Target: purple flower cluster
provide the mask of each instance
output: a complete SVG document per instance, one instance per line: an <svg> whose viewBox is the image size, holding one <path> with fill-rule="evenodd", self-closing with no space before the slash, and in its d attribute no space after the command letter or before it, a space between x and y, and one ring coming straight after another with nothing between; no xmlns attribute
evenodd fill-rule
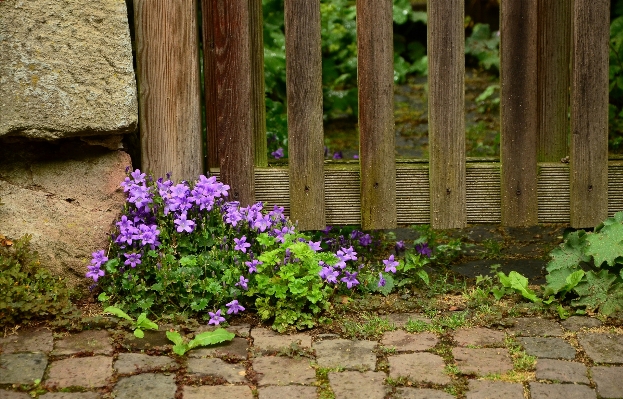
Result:
<svg viewBox="0 0 623 399"><path fill-rule="evenodd" d="M329 265L324 262L320 261L320 265L322 268L318 275L326 282L333 284L338 284L338 282L342 282L346 283L348 289L351 289L359 284L359 282L356 278L359 272L350 272L346 270L348 261L357 261L357 253L351 245L349 248L343 247L336 252L337 261L335 265ZM343 277L339 277L343 274Z"/></svg>
<svg viewBox="0 0 623 399"><path fill-rule="evenodd" d="M92 278L96 283L99 278L104 276L105 272L100 267L108 261L108 257L105 255L104 250L98 250L100 251L93 252L92 255L91 265L87 267L88 271L86 274L86 278Z"/></svg>

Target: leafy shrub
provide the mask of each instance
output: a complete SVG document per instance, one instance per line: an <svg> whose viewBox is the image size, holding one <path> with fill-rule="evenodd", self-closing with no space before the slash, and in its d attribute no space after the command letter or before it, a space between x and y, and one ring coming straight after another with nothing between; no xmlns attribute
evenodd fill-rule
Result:
<svg viewBox="0 0 623 399"><path fill-rule="evenodd" d="M248 308L256 310L263 320L273 320L273 328L282 331L291 326L306 328L314 326L323 310L328 308L331 296L337 291L354 289L360 285L358 277L363 266L357 262L358 254L352 246L340 246L335 253L321 247L320 241L313 242L308 236L298 232L283 214L283 208L276 206L267 213L260 202L243 208L236 202L225 202L229 187L203 175L194 183L183 182L176 184L167 178L155 180L137 169L121 184L128 195L125 210L113 233L108 254L103 250L95 251L86 277L93 279L103 292L99 299L135 315L142 313L182 313L199 316L215 325L225 321L224 314L235 314Z"/></svg>
<svg viewBox="0 0 623 399"><path fill-rule="evenodd" d="M55 278L46 270L41 268L37 253L31 250L29 246L31 236L27 235L13 242L0 234L0 325L9 325L58 315L71 306L69 290L60 278Z"/></svg>
<svg viewBox="0 0 623 399"><path fill-rule="evenodd" d="M499 47L500 41L499 31L491 32L490 28L488 24L475 24L471 34L466 40L465 45L465 51L467 56L472 58L477 62L479 66L486 70L493 72L498 72L500 67Z"/></svg>

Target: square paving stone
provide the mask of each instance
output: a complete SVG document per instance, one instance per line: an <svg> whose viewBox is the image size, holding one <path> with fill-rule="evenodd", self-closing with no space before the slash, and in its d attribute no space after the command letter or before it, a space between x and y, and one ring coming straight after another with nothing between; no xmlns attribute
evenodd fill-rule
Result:
<svg viewBox="0 0 623 399"><path fill-rule="evenodd" d="M623 398L623 367L593 367L591 370L592 379L596 384L598 394L603 398Z"/></svg>
<svg viewBox="0 0 623 399"><path fill-rule="evenodd" d="M553 320L534 317L532 318L520 318L515 320L515 324L509 331L518 336L546 336L559 337L563 335L562 326Z"/></svg>
<svg viewBox="0 0 623 399"><path fill-rule="evenodd" d="M584 334L579 334L578 339L581 345L589 357L596 363L623 363L623 335L610 334L606 333L588 333Z"/></svg>
<svg viewBox="0 0 623 399"><path fill-rule="evenodd" d="M475 346L493 346L500 347L504 345L505 333L501 331L478 327L474 328L460 329L455 332L454 339L458 345L463 347L472 345Z"/></svg>
<svg viewBox="0 0 623 399"><path fill-rule="evenodd" d="M53 347L53 335L51 331L43 329L41 330L30 330L22 331L17 335L10 336L0 339L0 347L4 354L23 352L39 352L48 353L52 351Z"/></svg>
<svg viewBox="0 0 623 399"><path fill-rule="evenodd" d="M531 356L535 356L539 358L562 359L567 359L571 360L575 358L576 352L575 348L561 338L531 337L518 337L517 340L523 347L526 353Z"/></svg>
<svg viewBox="0 0 623 399"><path fill-rule="evenodd" d="M3 390L0 389L0 399L31 399L30 395L26 393L22 392L18 392Z"/></svg>
<svg viewBox="0 0 623 399"><path fill-rule="evenodd" d="M575 332L579 331L583 328L590 328L599 327L603 324L600 320L586 316L572 316L567 319L561 322L561 325L567 330Z"/></svg>
<svg viewBox="0 0 623 399"><path fill-rule="evenodd" d="M392 356L388 357L389 367L389 374L391 378L396 379L400 377L405 377L414 382L428 382L441 385L450 383L451 379L445 372L445 364L443 360L440 356L430 353L415 353L411 354L405 354Z"/></svg>
<svg viewBox="0 0 623 399"><path fill-rule="evenodd" d="M417 334L408 333L403 330L395 330L397 331L386 332L383 336L381 343L384 346L390 348L395 348L398 352L413 351L424 351L432 348L439 342L438 337L434 334L429 332L415 333Z"/></svg>
<svg viewBox="0 0 623 399"><path fill-rule="evenodd" d="M466 348L453 348L452 352L458 367L463 374L485 375L490 374L503 374L513 369L512 361L506 348L482 348L478 349Z"/></svg>
<svg viewBox="0 0 623 399"><path fill-rule="evenodd" d="M550 359L539 359L536 363L536 378L540 380L550 380L562 382L590 384L587 375L587 369L585 365L581 363Z"/></svg>
<svg viewBox="0 0 623 399"><path fill-rule="evenodd" d="M245 386L201 386L197 387L185 386L183 388L183 399L228 399L253 399L253 394L249 386L243 385Z"/></svg>
<svg viewBox="0 0 623 399"><path fill-rule="evenodd" d="M56 392L52 393L47 393L43 395L39 396L39 398L46 399L101 399L101 394L94 392L74 392L70 393L60 392Z"/></svg>
<svg viewBox="0 0 623 399"><path fill-rule="evenodd" d="M316 379L315 369L311 367L309 359L294 359L286 357L274 356L268 357L258 357L253 360L253 369L257 374L257 380L260 386L265 385L277 385L300 384L307 385L315 383Z"/></svg>
<svg viewBox="0 0 623 399"><path fill-rule="evenodd" d="M175 376L171 375L167 376L162 374L154 374L149 373L120 378L113 390L113 397L116 399L175 399L175 395L177 388L174 380Z"/></svg>
<svg viewBox="0 0 623 399"><path fill-rule="evenodd" d="M523 385L520 383L514 383L499 381L475 380L469 380L469 390L466 394L466 399L524 399L524 394Z"/></svg>
<svg viewBox="0 0 623 399"><path fill-rule="evenodd" d="M312 344L310 335L301 333L288 335L286 334L280 334L271 330L262 328L255 328L250 332L253 339L253 347L257 350L264 352L273 351L278 351L291 346L291 344L296 343L303 348L311 348Z"/></svg>
<svg viewBox="0 0 623 399"><path fill-rule="evenodd" d="M393 394L392 398L395 399L454 399L455 397L447 393L440 390L402 387L396 389L396 393Z"/></svg>
<svg viewBox="0 0 623 399"><path fill-rule="evenodd" d="M239 324L235 325L231 325L224 328L227 332L234 333L237 337L244 338L249 337L251 328L250 324ZM219 326L206 325L202 325L197 328L191 330L196 334L198 334L207 331L213 331L219 328L223 328Z"/></svg>
<svg viewBox="0 0 623 399"><path fill-rule="evenodd" d="M342 367L346 369L361 369L374 370L376 366L376 354L373 352L378 343L371 341L354 341L342 339L334 339L315 343L313 347L315 350L318 366L326 368L331 368Z"/></svg>
<svg viewBox="0 0 623 399"><path fill-rule="evenodd" d="M208 348L199 348L188 351L187 356L194 358L214 357L225 358L233 360L246 360L249 347L247 340L244 338L235 337L233 340L224 342L216 345L212 345Z"/></svg>
<svg viewBox="0 0 623 399"><path fill-rule="evenodd" d="M66 355L70 355L87 352L97 355L112 355L113 349L111 342L112 341L108 332L101 330L93 330L89 331L84 331L76 334L72 334L55 342L54 349L51 354L55 356Z"/></svg>
<svg viewBox="0 0 623 399"><path fill-rule="evenodd" d="M200 377L205 376L215 376L223 379L230 383L239 383L246 382L246 368L241 364L230 364L218 358L203 358L199 359L195 358L190 358L187 362L187 373L192 376Z"/></svg>
<svg viewBox="0 0 623 399"><path fill-rule="evenodd" d="M158 330L144 330L144 338L138 338L133 335L133 333L126 333L123 338L123 345L133 350L137 350L158 349L167 347L173 343L167 338L166 333L169 330L164 326L160 326Z"/></svg>
<svg viewBox="0 0 623 399"><path fill-rule="evenodd" d="M0 355L0 384L24 384L26 385L33 384L36 379L42 380L48 361L46 355L42 353L17 353L13 354L4 354Z"/></svg>
<svg viewBox="0 0 623 399"><path fill-rule="evenodd" d="M335 399L360 399L365 397L367 399L384 399L387 390L384 384L386 375L381 372L366 371L368 372L347 371L345 372L332 372L328 374L329 382L332 390L335 395Z"/></svg>
<svg viewBox="0 0 623 399"><path fill-rule="evenodd" d="M129 374L139 372L143 372L159 370L176 370L180 367L174 360L166 356L152 356L144 354L134 353L120 353L117 359L114 363L114 368L118 374Z"/></svg>
<svg viewBox="0 0 623 399"><path fill-rule="evenodd" d="M596 395L595 391L586 385L566 384L549 384L534 382L529 383L531 399L596 399Z"/></svg>
<svg viewBox="0 0 623 399"><path fill-rule="evenodd" d="M317 388L310 386L269 386L267 387L263 387L258 390L259 394L259 399L276 399L280 398L297 399L317 399Z"/></svg>
<svg viewBox="0 0 623 399"><path fill-rule="evenodd" d="M50 366L48 378L44 384L49 387L61 388L74 387L82 387L87 388L102 387L107 385L107 381L112 377L112 357L98 356L93 357L75 358L70 358L52 362Z"/></svg>

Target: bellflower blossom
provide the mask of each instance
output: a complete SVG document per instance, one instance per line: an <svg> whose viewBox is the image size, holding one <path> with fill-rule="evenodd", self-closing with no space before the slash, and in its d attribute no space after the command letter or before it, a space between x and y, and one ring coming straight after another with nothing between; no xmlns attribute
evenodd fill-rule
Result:
<svg viewBox="0 0 623 399"><path fill-rule="evenodd" d="M372 237L369 235L371 234L364 234L363 236L359 238L359 241L360 245L365 246L369 246L372 242Z"/></svg>
<svg viewBox="0 0 623 399"><path fill-rule="evenodd" d="M356 272L351 273L347 271L343 271L346 277L344 277L339 281L345 282L347 286L348 290L355 286L359 284L359 281L355 277L359 274Z"/></svg>
<svg viewBox="0 0 623 399"><path fill-rule="evenodd" d="M208 312L210 319L208 323L210 325L219 325L220 323L225 321L225 318L221 316L221 311L220 309L215 312Z"/></svg>
<svg viewBox="0 0 623 399"><path fill-rule="evenodd" d="M341 260L345 261L352 260L357 260L357 251L356 253L351 245L349 248L346 248L342 247L341 250L336 251L338 256Z"/></svg>
<svg viewBox="0 0 623 399"><path fill-rule="evenodd" d="M247 249L247 248L251 247L251 244L246 242L246 236L242 236L240 239L236 238L234 238L235 245L234 250L239 251L246 253Z"/></svg>
<svg viewBox="0 0 623 399"><path fill-rule="evenodd" d="M134 268L138 265L141 264L141 254L137 253L124 253L126 260L124 264L133 268Z"/></svg>
<svg viewBox="0 0 623 399"><path fill-rule="evenodd" d="M330 266L327 265L319 272L319 276L324 280L329 283L337 284L337 277L339 276L339 272L335 270Z"/></svg>
<svg viewBox="0 0 623 399"><path fill-rule="evenodd" d="M415 250L420 254L429 258L432 256L432 251L429 247L427 243L420 243L422 244L418 244L415 246Z"/></svg>
<svg viewBox="0 0 623 399"><path fill-rule="evenodd" d="M399 264L399 262L394 260L394 255L390 255L390 257L386 260L382 260L385 265L385 272L397 273L396 272L396 268Z"/></svg>
<svg viewBox="0 0 623 399"><path fill-rule="evenodd" d="M379 272L379 278L378 287L384 287L386 285L386 281L383 276L382 272Z"/></svg>
<svg viewBox="0 0 623 399"><path fill-rule="evenodd" d="M188 219L187 220L187 215L184 211L179 217L174 220L174 222L177 226L177 232L182 233L180 232L187 231L185 232L190 233L194 230L195 224L194 220Z"/></svg>
<svg viewBox="0 0 623 399"><path fill-rule="evenodd" d="M239 304L238 300L234 300L226 304L227 308L228 306L227 314L236 314L240 311L245 311L245 308L241 305Z"/></svg>
<svg viewBox="0 0 623 399"><path fill-rule="evenodd" d="M244 276L240 276L239 280L235 285L235 286L239 286L245 290L249 289L248 288L247 283L248 285L249 280L244 278Z"/></svg>
<svg viewBox="0 0 623 399"><path fill-rule="evenodd" d="M249 269L249 273L252 273L257 272L257 266L262 264L264 263L256 259L251 260L253 261L246 261L245 264Z"/></svg>

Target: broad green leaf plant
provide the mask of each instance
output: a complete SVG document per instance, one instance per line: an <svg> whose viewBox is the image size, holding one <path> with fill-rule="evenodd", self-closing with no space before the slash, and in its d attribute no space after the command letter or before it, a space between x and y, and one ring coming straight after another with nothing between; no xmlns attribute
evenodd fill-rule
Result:
<svg viewBox="0 0 623 399"><path fill-rule="evenodd" d="M146 313L141 313L136 320L131 317L126 313L117 307L110 306L104 309L104 313L109 313L126 320L132 323L131 328L134 334L138 338L144 338L144 330L157 330L158 328L157 324L149 320Z"/></svg>

